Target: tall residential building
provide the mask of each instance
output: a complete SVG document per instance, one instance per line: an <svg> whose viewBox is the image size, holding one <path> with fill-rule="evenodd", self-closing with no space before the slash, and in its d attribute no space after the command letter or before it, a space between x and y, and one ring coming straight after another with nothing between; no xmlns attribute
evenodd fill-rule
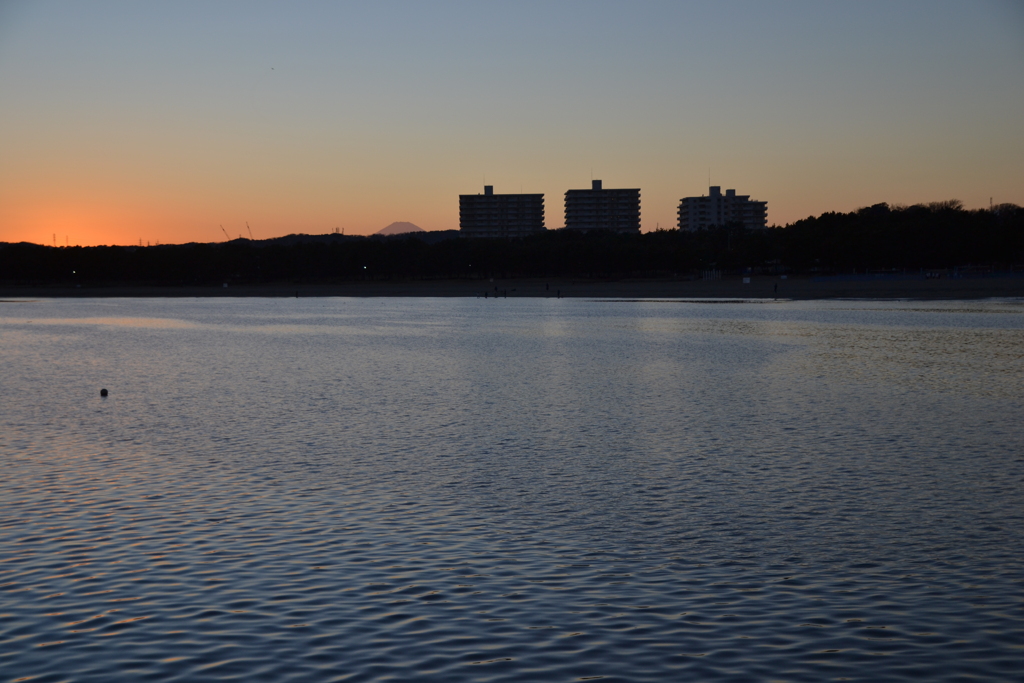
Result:
<svg viewBox="0 0 1024 683"><path fill-rule="evenodd" d="M605 230L617 232L631 232L638 233L640 229L640 189L602 189L602 180L593 180L591 190L572 189L565 192L565 228L588 231L593 230Z"/></svg>
<svg viewBox="0 0 1024 683"><path fill-rule="evenodd" d="M545 231L543 194L494 194L492 186L484 186L484 194L459 195L460 221L460 233L466 236L500 238L521 237Z"/></svg>
<svg viewBox="0 0 1024 683"><path fill-rule="evenodd" d="M736 195L735 189L729 189L722 195L720 186L710 186L708 196L682 198L678 210L678 225L680 230L697 230L729 224L741 224L748 229L762 229L767 227L767 202L750 200L749 195Z"/></svg>

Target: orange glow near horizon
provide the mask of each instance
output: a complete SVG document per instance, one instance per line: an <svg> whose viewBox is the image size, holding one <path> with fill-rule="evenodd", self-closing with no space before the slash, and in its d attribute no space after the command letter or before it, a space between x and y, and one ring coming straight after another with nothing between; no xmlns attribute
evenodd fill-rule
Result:
<svg viewBox="0 0 1024 683"><path fill-rule="evenodd" d="M847 212L877 203L908 204L958 199L970 210L1005 202L1024 205L1020 114L1024 110L1023 11L1013 3L947 3L941 12L926 4L745 4L743 11L718 3L556 3L539 12L511 3L474 6L411 3L397 14L389 3L269 5L246 9L244 22L233 4L212 3L199 22L194 8L170 4L58 2L0 5L0 241L91 246L216 242L250 236L258 240L300 233L370 235L399 220L433 231L458 229L458 197L493 185L496 193L544 193L546 227L564 226L563 193L601 178L607 188L640 188L642 231L676 227L679 199L706 193L712 184L768 203L768 224L781 226L829 211Z"/></svg>
<svg viewBox="0 0 1024 683"><path fill-rule="evenodd" d="M282 220L284 216L273 216L273 228L258 220L227 220L220 222L197 220L194 216L198 214L216 214L217 210L204 207L190 211L175 207L79 200L31 201L9 204L0 211L0 219L5 227L0 233L0 242L27 242L49 246L78 246L178 244L190 242L220 242L226 240L225 231L231 239L252 235L255 239L267 239L294 233L321 234L332 232L335 228L344 229L346 234L371 234L381 228L358 230L339 222L311 215L302 215L295 221Z"/></svg>
<svg viewBox="0 0 1024 683"><path fill-rule="evenodd" d="M457 211L450 206L428 207L419 212L374 213L365 207L350 214L356 219L344 221L332 217L325 211L298 212L289 219L285 210L265 211L250 220L236 218L217 222L199 219L194 216L215 214L218 210L204 207L191 210L171 209L163 206L82 200L9 204L0 210L0 242L26 242L48 246L155 246L160 244L211 243L252 236L256 240L270 239L291 234L326 234L338 229L348 235L370 235L395 221L409 221L428 231L458 229ZM940 193L907 201L881 198L846 207L832 207L827 204L829 198L818 198L820 205L812 213L793 212L783 220L778 202L769 201L769 225L785 225L809 216L833 210L848 211L886 200L893 204L925 203L959 197ZM546 224L549 229L561 227L561 195L553 208L546 194ZM654 231L656 224L643 199L643 232ZM671 216L665 216L668 220L658 223L662 229L676 229ZM965 202L966 209L988 208L977 201L972 205ZM771 194L754 193L755 200Z"/></svg>
<svg viewBox="0 0 1024 683"><path fill-rule="evenodd" d="M50 246L93 246L115 244L138 244L140 237L130 238L131 228L138 224L138 217L120 207L105 206L86 202L56 202L52 204L39 203L15 207L6 211L8 222L21 228L4 237L7 242L28 242Z"/></svg>

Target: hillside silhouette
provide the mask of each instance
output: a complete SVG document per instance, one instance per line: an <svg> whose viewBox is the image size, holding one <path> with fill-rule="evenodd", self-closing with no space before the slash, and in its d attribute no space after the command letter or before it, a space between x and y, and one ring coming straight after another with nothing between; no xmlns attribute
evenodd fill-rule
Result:
<svg viewBox="0 0 1024 683"><path fill-rule="evenodd" d="M965 210L957 201L901 207L879 204L848 213L827 213L780 228L749 230L734 225L691 233L665 229L643 235L553 230L517 240L465 239L456 231L410 233L394 236L296 235L261 241L239 239L221 243L126 247L51 247L24 243L0 245L0 283L16 286L60 285L101 286L138 285L181 286L233 284L318 283L375 280L414 280L540 277L603 278L695 278L710 269L726 274L833 274L919 272L925 270L960 272L1024 270L1024 208L1005 204L990 210Z"/></svg>

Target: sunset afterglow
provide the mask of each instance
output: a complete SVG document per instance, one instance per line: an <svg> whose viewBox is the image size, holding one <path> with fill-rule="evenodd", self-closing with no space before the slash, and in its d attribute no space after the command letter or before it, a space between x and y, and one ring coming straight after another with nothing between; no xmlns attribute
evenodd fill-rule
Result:
<svg viewBox="0 0 1024 683"><path fill-rule="evenodd" d="M208 242L250 235L258 239L300 232L370 234L395 221L410 221L429 231L458 228L458 196L492 184L498 192L543 192L549 229L563 226L563 193L602 177L607 187L641 187L643 231L675 227L678 200L720 185L768 202L768 224L782 225L823 211L847 211L879 202L906 204L959 198L968 209L1004 202L1023 204L1024 10L1018 2L817 3L516 3L511 5L372 3L365 4L129 3L15 2L0 9L0 241L74 245Z"/></svg>

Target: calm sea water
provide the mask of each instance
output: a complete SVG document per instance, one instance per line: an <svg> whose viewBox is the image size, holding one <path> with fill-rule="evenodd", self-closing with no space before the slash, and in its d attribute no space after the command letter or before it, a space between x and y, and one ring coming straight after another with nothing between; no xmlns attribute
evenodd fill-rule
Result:
<svg viewBox="0 0 1024 683"><path fill-rule="evenodd" d="M0 680L11 681L628 681L1019 680L1024 667L1024 301L687 303L532 299L325 299L117 299L0 303Z"/></svg>

